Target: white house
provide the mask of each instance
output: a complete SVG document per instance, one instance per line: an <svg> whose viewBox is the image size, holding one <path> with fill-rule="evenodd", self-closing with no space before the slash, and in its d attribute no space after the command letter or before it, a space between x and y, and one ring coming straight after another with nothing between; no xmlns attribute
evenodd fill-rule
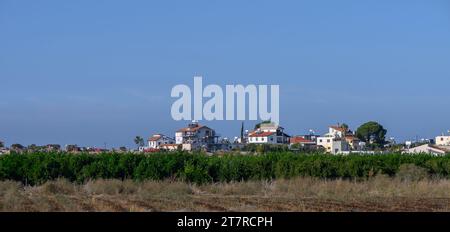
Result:
<svg viewBox="0 0 450 232"><path fill-rule="evenodd" d="M279 126L274 123L262 123L259 128L253 131L248 134L248 143L255 144L288 144L290 136L285 133L284 132L284 128Z"/></svg>
<svg viewBox="0 0 450 232"><path fill-rule="evenodd" d="M160 144L160 149L163 150L171 151L175 151L179 148L177 147L181 145L178 144L162 144L161 146Z"/></svg>
<svg viewBox="0 0 450 232"><path fill-rule="evenodd" d="M450 146L450 136L437 136L435 141L436 145L441 146Z"/></svg>
<svg viewBox="0 0 450 232"><path fill-rule="evenodd" d="M250 133L248 137L249 138L248 143L255 143L264 144L262 143L269 144L277 144L276 133L277 132L252 132L254 133Z"/></svg>
<svg viewBox="0 0 450 232"><path fill-rule="evenodd" d="M350 151L351 147L351 146L348 141L347 143L346 135L347 137L346 129L342 127L338 126L330 126L329 129L328 133L327 133L323 136L317 138L317 145L324 147L327 152L334 154L342 153L343 152Z"/></svg>
<svg viewBox="0 0 450 232"><path fill-rule="evenodd" d="M175 141L174 139L169 137L162 134L156 134L154 135L148 139L148 148L154 149L158 149L162 146L160 145L173 144L175 143Z"/></svg>
<svg viewBox="0 0 450 232"><path fill-rule="evenodd" d="M425 144L420 146L408 149L403 153L407 153L414 154L420 153L424 153L438 155L445 155L445 154L450 152L450 147L436 146L429 144Z"/></svg>
<svg viewBox="0 0 450 232"><path fill-rule="evenodd" d="M204 149L208 149L208 146L212 145L217 143L218 137L219 137L214 130L206 126L201 125L197 122L193 121L195 122L190 123L187 127L179 129L175 134L175 140L176 144L181 144L183 150L191 150Z"/></svg>

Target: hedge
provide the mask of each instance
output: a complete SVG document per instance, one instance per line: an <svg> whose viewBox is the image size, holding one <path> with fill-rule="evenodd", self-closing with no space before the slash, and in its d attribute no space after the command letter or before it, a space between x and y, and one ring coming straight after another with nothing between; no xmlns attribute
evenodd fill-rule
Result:
<svg viewBox="0 0 450 232"><path fill-rule="evenodd" d="M0 156L0 180L15 180L32 185L59 178L65 178L74 182L82 183L88 180L97 178L110 179L156 180L173 179L197 183L214 182L224 182L248 180L269 180L279 178L290 178L300 176L304 176L324 178L366 178L372 175L380 173L394 176L402 164L413 164L426 169L430 175L435 175L446 178L450 176L450 156L435 156L423 154L406 155L402 154L362 155L299 154L288 152L277 152L259 155L237 155L231 154L218 156L214 155L210 156L199 153L176 152L173 153L137 154L127 153L77 154L63 153L35 153L13 154Z"/></svg>

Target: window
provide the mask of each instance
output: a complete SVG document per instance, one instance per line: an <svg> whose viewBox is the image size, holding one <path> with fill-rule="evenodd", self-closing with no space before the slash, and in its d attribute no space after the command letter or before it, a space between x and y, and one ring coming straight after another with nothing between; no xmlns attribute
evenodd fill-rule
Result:
<svg viewBox="0 0 450 232"><path fill-rule="evenodd" d="M318 141L321 143L324 141L321 139Z"/></svg>
<svg viewBox="0 0 450 232"><path fill-rule="evenodd" d="M330 139L329 140L328 138L327 143L330 143Z"/></svg>

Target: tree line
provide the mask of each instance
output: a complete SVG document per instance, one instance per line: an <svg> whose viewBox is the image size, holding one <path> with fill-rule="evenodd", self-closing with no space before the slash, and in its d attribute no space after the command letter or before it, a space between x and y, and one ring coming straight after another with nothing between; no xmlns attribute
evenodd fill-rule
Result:
<svg viewBox="0 0 450 232"><path fill-rule="evenodd" d="M366 178L378 174L395 175L402 164L413 164L425 169L430 175L448 178L450 174L450 156L435 156L423 154L410 155L398 154L370 155L349 155L345 156L322 154L297 154L289 152L274 152L261 155L234 155L210 156L199 153L189 153L181 152L148 154L116 153L106 153L95 155L87 154L51 153L38 153L30 153L5 155L0 157L0 180L11 180L20 181L26 184L37 184L58 178L65 178L71 181L81 183L91 179L114 179L157 180L172 179L198 183L255 180L266 180L304 176L324 178Z"/></svg>

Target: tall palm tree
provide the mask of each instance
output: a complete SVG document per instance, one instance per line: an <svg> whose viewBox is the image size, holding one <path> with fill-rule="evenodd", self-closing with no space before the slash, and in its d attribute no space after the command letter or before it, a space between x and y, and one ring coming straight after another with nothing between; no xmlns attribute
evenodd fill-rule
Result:
<svg viewBox="0 0 450 232"><path fill-rule="evenodd" d="M140 136L136 136L134 140L134 141L138 148L144 146L144 139Z"/></svg>

